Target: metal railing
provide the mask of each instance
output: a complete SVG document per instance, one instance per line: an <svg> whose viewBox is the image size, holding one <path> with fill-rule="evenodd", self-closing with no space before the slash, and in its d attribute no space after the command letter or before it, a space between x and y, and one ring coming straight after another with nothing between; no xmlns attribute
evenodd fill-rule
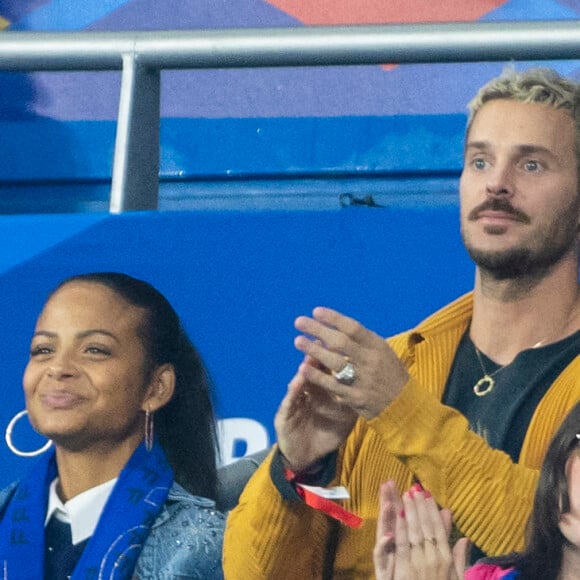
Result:
<svg viewBox="0 0 580 580"><path fill-rule="evenodd" d="M50 33L5 31L0 34L0 71L44 71L121 70L122 74L109 210L114 213L132 210L156 209L158 205L159 171L160 71L172 69L243 68L299 66L364 65L391 63L437 63L489 61L580 59L580 20L552 21L364 26L135 32L76 32Z"/></svg>

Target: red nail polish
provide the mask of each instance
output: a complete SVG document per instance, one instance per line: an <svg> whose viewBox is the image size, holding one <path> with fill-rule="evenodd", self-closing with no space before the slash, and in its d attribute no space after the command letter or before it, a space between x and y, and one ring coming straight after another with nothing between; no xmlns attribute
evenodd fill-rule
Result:
<svg viewBox="0 0 580 580"><path fill-rule="evenodd" d="M423 488L420 483L416 482L418 483L413 484L412 488L410 488L416 492L420 492L423 491Z"/></svg>
<svg viewBox="0 0 580 580"><path fill-rule="evenodd" d="M405 511L406 510L402 509L399 514L399 515L401 518L405 518Z"/></svg>
<svg viewBox="0 0 580 580"><path fill-rule="evenodd" d="M428 499L432 497L432 494L427 490L425 490L425 498Z"/></svg>

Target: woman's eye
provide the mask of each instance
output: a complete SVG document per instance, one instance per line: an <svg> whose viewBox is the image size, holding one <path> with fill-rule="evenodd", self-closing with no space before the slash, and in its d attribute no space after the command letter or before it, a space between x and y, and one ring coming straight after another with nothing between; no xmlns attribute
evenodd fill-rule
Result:
<svg viewBox="0 0 580 580"><path fill-rule="evenodd" d="M50 347L42 346L36 346L31 348L30 352L30 356L33 356L44 355L52 353L53 351Z"/></svg>
<svg viewBox="0 0 580 580"><path fill-rule="evenodd" d="M473 160L473 166L477 169L484 169L486 166L486 161L480 158L477 158Z"/></svg>
<svg viewBox="0 0 580 580"><path fill-rule="evenodd" d="M86 352L90 354L101 355L109 355L111 354L110 350L102 347L92 346L86 348Z"/></svg>

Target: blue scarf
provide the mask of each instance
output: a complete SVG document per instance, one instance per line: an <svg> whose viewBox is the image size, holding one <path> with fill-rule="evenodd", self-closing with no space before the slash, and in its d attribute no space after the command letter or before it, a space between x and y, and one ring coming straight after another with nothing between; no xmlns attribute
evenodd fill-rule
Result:
<svg viewBox="0 0 580 580"><path fill-rule="evenodd" d="M138 447L121 473L105 506L93 535L88 542L72 576L72 580L119 579L130 579L151 527L166 501L174 477L160 444L156 443L151 451L147 452L143 444ZM47 507L49 485L57 475L55 453L53 449L37 463L24 479L20 481L0 523L0 575L7 580L43 578L44 540L44 525Z"/></svg>

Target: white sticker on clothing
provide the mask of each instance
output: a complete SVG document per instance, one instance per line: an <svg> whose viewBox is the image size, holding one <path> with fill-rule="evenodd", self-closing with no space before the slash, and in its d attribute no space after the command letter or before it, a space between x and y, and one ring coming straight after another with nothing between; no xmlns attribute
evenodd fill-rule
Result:
<svg viewBox="0 0 580 580"><path fill-rule="evenodd" d="M324 498L333 500L342 499L349 499L350 497L349 493L344 486L338 486L330 488L326 488L315 486L311 486L303 484L295 484L298 486L309 491L314 494Z"/></svg>

